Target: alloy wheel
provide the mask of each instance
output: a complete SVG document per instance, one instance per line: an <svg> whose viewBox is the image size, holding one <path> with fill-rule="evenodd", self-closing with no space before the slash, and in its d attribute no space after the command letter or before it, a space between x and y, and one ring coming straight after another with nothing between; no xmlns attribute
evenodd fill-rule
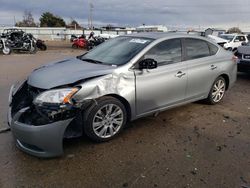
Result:
<svg viewBox="0 0 250 188"><path fill-rule="evenodd" d="M220 79L216 81L213 87L212 96L213 101L216 103L218 103L223 97L225 93L226 87L225 81L221 79Z"/></svg>
<svg viewBox="0 0 250 188"><path fill-rule="evenodd" d="M122 110L118 105L114 104L107 104L98 110L96 114L94 116L92 124L93 130L96 135L101 138L109 138L113 136L119 131L123 124L124 119L124 115Z"/></svg>

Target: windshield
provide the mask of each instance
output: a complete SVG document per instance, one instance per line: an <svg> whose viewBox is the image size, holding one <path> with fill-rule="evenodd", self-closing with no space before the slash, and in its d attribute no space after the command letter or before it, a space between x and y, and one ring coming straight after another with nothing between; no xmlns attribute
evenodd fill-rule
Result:
<svg viewBox="0 0 250 188"><path fill-rule="evenodd" d="M220 37L226 40L231 41L233 40L234 36L232 35L221 35Z"/></svg>
<svg viewBox="0 0 250 188"><path fill-rule="evenodd" d="M136 55L149 44L154 40L152 39L144 38L132 37L128 36L124 36L122 37L118 37L110 40L102 44L94 49L88 53L80 57L81 60L86 60L98 63L98 62L104 64L113 65L117 65L117 66L125 64L131 60Z"/></svg>

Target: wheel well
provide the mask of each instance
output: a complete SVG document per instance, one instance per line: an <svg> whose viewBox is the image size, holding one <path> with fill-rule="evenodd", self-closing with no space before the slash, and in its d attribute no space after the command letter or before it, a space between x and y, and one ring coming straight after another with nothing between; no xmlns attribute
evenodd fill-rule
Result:
<svg viewBox="0 0 250 188"><path fill-rule="evenodd" d="M131 119L131 109L130 105L126 99L116 94L110 94L105 96L110 96L115 98L121 102L125 107L127 114L127 120L130 121Z"/></svg>
<svg viewBox="0 0 250 188"><path fill-rule="evenodd" d="M232 51L236 51L237 49L238 48L233 48Z"/></svg>
<svg viewBox="0 0 250 188"><path fill-rule="evenodd" d="M221 76L225 79L226 83L226 90L228 90L229 86L229 76L226 74L221 74L223 75L219 75Z"/></svg>

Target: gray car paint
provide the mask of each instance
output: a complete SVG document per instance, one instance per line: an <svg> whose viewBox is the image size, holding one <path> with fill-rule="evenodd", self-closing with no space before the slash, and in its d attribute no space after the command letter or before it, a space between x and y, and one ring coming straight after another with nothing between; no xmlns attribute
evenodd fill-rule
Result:
<svg viewBox="0 0 250 188"><path fill-rule="evenodd" d="M242 54L250 54L250 45L246 45L244 46L239 46L237 49L238 52Z"/></svg>
<svg viewBox="0 0 250 188"><path fill-rule="evenodd" d="M103 65L91 63L77 59L78 58L72 58L66 60L51 64L44 66L33 71L29 77L28 78L28 84L35 87L43 89L50 89L55 87L64 85L71 84L80 80L85 80L83 79L94 77L111 73L112 71L115 67L107 65Z"/></svg>
<svg viewBox="0 0 250 188"><path fill-rule="evenodd" d="M170 108L191 102L206 98L208 95L213 83L218 76L224 74L229 77L229 87L231 87L236 80L237 64L231 60L232 55L216 44L219 49L216 55L189 61L184 61L180 63L160 67L150 70L140 70L136 68L136 65L146 52L159 43L165 40L176 38L196 38L211 42L207 39L195 36L179 34L153 33L148 33L144 34L134 34L129 36L134 37L145 37L156 39L126 64L118 67L109 66L84 62L77 59L72 59L56 64L46 66L33 72L28 79L28 83L35 87L47 89L73 83L90 77L91 79L86 80L77 84L81 88L73 97L76 103L80 104L87 100L94 100L103 96L111 95L126 102L128 108L130 108L131 114L130 120L132 120ZM181 77L175 77L179 70L186 74ZM11 126L14 132L16 129L12 120ZM215 69L211 67L213 65L217 67ZM62 132L58 126L58 132ZM42 138L41 142L47 142ZM54 125L48 125L50 127ZM49 141L54 142L54 140ZM36 155L36 153L31 154Z"/></svg>
<svg viewBox="0 0 250 188"><path fill-rule="evenodd" d="M28 125L21 123L17 121L22 114L30 108L25 108L21 110L13 117L11 124L11 130L13 134L17 141L17 146L22 150L30 154L40 157L51 157L64 154L63 153L63 146L62 144L64 132L68 125L73 119L64 120L41 126ZM28 148L31 146L26 146L27 144L35 146L43 150L39 151Z"/></svg>
<svg viewBox="0 0 250 188"><path fill-rule="evenodd" d="M207 39L202 37L186 35L185 34L144 33L130 35L136 37L141 36L145 38L149 37L156 39L156 40L146 47L129 62L128 63L113 70L111 74L93 79L87 81L80 85L83 88L73 97L76 101L81 102L87 99L94 99L106 95L115 95L123 98L130 105L131 111L131 120L153 113L177 106L194 101L206 98L208 95L214 81L219 75L226 74L230 79L230 87L236 80L237 64L232 61L232 53L226 51L218 45ZM216 55L182 62L176 64L168 65L151 70L139 70L134 67L147 51L148 51L157 44L161 42L173 38L194 38L207 41L216 45L219 49ZM174 76L180 71L187 74L180 78ZM180 88L186 84L185 90ZM216 66L216 69L211 68L212 65ZM164 71L169 73L167 75L163 73ZM187 70L189 66L191 70Z"/></svg>

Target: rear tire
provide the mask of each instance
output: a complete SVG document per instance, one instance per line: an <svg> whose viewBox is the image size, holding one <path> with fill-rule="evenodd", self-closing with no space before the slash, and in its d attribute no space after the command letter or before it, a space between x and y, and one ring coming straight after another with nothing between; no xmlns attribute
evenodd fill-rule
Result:
<svg viewBox="0 0 250 188"><path fill-rule="evenodd" d="M127 115L126 110L123 104L118 100L112 97L103 97L95 101L98 103L93 103L87 110L83 112L84 128L85 134L92 140L96 142L104 142L109 140L113 138L119 134L122 130L127 121Z"/></svg>
<svg viewBox="0 0 250 188"><path fill-rule="evenodd" d="M45 45L41 45L40 48L41 51L46 51L47 50L47 46Z"/></svg>
<svg viewBox="0 0 250 188"><path fill-rule="evenodd" d="M226 90L226 83L225 79L221 76L219 76L215 81L213 84L208 96L208 98L206 100L207 103L213 105L217 104L217 103L221 102L221 101L223 98L225 94Z"/></svg>

